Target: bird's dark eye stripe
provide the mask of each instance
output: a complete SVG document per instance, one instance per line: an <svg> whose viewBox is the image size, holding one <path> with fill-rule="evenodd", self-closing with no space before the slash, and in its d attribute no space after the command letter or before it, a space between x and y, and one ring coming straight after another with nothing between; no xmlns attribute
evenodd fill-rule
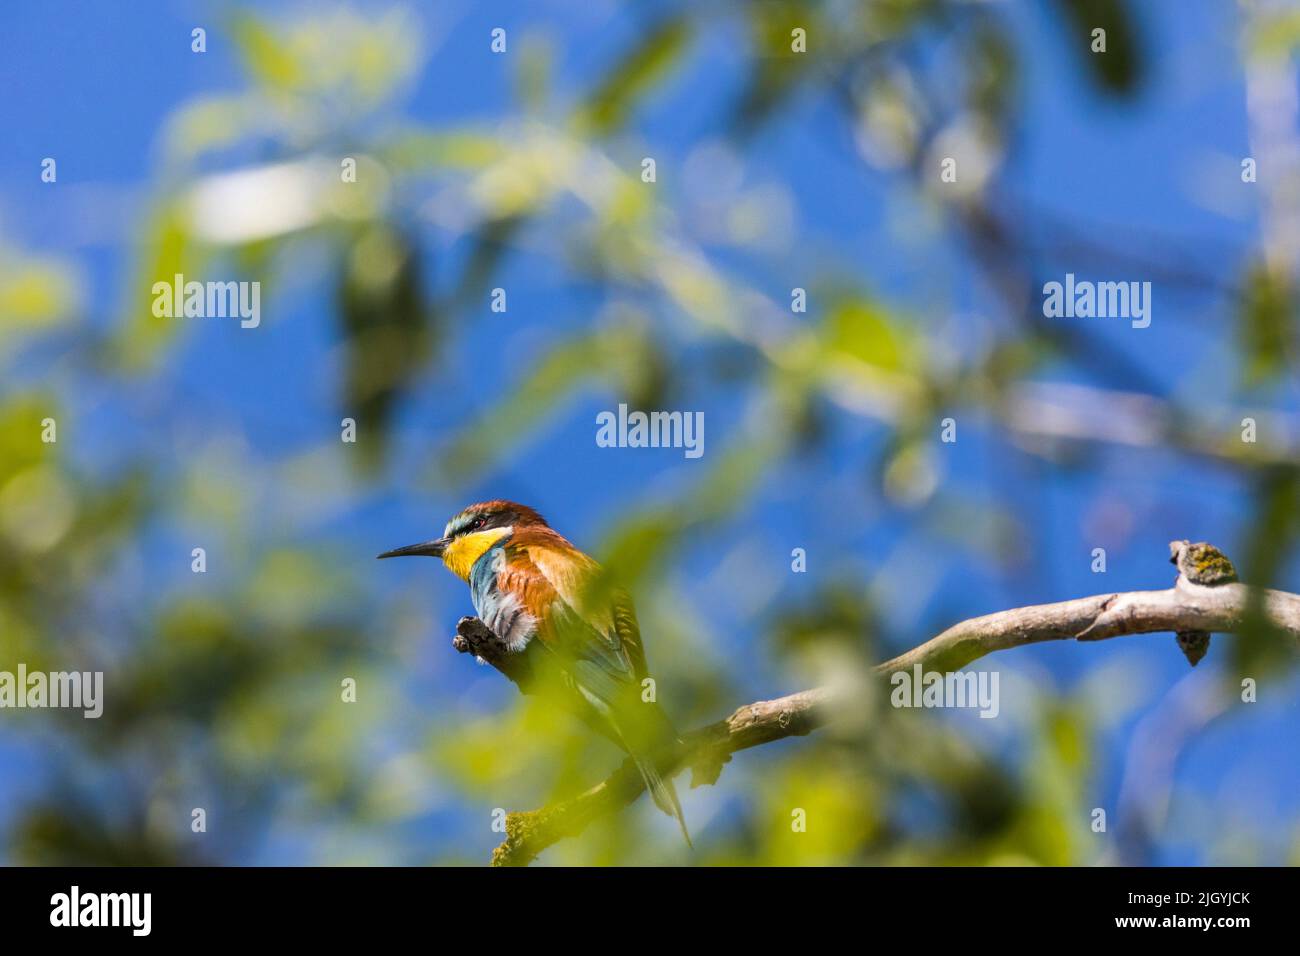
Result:
<svg viewBox="0 0 1300 956"><path fill-rule="evenodd" d="M458 515L445 529L445 537L452 538L481 530L507 527L517 523L520 519L519 513L512 509Z"/></svg>
<svg viewBox="0 0 1300 956"><path fill-rule="evenodd" d="M465 534L485 528L495 516L480 515L473 517L460 520L452 529L449 536L454 537Z"/></svg>

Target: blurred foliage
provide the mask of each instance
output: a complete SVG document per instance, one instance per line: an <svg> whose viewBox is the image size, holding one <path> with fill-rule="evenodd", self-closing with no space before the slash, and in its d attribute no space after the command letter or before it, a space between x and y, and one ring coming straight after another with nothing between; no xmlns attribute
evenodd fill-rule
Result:
<svg viewBox="0 0 1300 956"><path fill-rule="evenodd" d="M760 690L738 686L673 569L700 539L741 541L716 561L740 616L755 615L768 640L746 652L769 657L780 692L831 680L861 688L861 708L839 728L738 756L708 793L696 863L1094 863L1104 852L1085 827L1097 786L1097 707L1044 686L1021 689L1030 706L1009 731L1016 759L970 722L885 707L867 679L869 664L925 632L927 620L893 633L887 610L909 550L951 554L962 575L1024 565L1027 534L1009 501L972 501L940 488L933 424L949 407L970 406L1014 441L1017 386L1055 362L1123 370L1123 356L1087 334L1067 346L1025 306L1040 261L1016 223L998 215L997 177L1014 145L1020 93L1031 81L1001 5L938 0L884 0L864 4L767 0L750 4L682 6L651 20L606 60L591 88L557 101L545 42L521 44L518 114L435 127L406 116L400 104L427 56L417 15L333 10L276 22L246 8L225 21L243 71L241 88L187 101L161 126L158 176L140 212L124 300L107 334L57 338L92 315L75 265L6 247L0 265L0 357L8 383L0 398L0 667L106 669L115 700L101 721L16 719L13 738L43 763L5 823L9 859L24 863L246 862L288 842L309 860L475 862L455 840L410 851L404 827L440 814L451 798L517 810L579 790L606 775L619 755L548 706L522 699L481 714L408 697L411 662L450 621L426 619L417 601L380 604L354 569L355 540L301 540L289 516L379 488L394 457L394 422L483 311L484 291L521 252L601 294L591 319L551 336L526 365L475 355L505 382L470 421L421 445L428 477L460 494L590 390L653 408L723 380L742 408L738 424L693 480L630 502L598 550L615 580L633 589L668 709L683 728L719 718ZM743 38L742 81L718 128L717 154L742 160L759 134L809 99L827 104L869 172L900 176L917 201L914 218L955 241L1006 308L986 341L958 349L944 325L895 306L855 270L826 266L818 316L796 316L753 281L778 267L782 248L764 243L790 230L770 192L740 184L710 206L668 188L644 189L632 157L638 112L685 69L692 51L718 29ZM126 441L113 468L86 464L62 440L103 392L127 401L169 389L186 328L154 319L142 292L158 279L221 267L276 288L306 261L333 295L334 315L315 317L337 345L330 390L370 437L354 485L330 485L339 442L261 459L240 438L198 422L159 446ZM864 524L903 522L914 536L790 601L767 604L768 577L746 557L745 507L776 476L817 461L842 429L859 436ZM1059 0L1052 15L1093 87L1124 102L1144 82L1142 24L1121 0ZM1238 445L1219 456L1253 483L1257 514L1239 559L1247 580L1277 583L1300 535L1296 469L1264 467ZM1294 278L1254 269L1245 276L1237 324L1244 380L1254 386L1294 374ZM547 853L556 863L679 861L654 814L626 813ZM1257 617L1224 666L1227 684L1246 673L1281 677L1294 663ZM188 549L197 532L212 543L204 589L145 574L148 548ZM80 377L73 386L59 361L46 388L7 376L54 341ZM1174 408L1158 444L1181 453L1203 421L1196 408ZM1292 18L1251 33L1263 57L1293 50L1300 32ZM932 169L957 146L968 159L958 188L939 191ZM188 820L203 805L220 840L195 841ZM793 29L805 28L816 58L791 52ZM357 182L341 185L337 156L356 159ZM1108 55L1087 51L1095 26L1107 29ZM357 705L339 704L345 677L361 687ZM60 443L39 440L45 417L58 420ZM807 812L807 833L791 831L791 807Z"/></svg>
<svg viewBox="0 0 1300 956"><path fill-rule="evenodd" d="M1132 95L1140 83L1145 59L1140 48L1139 32L1133 5L1120 0L1058 0L1070 37L1070 49L1100 89L1112 95ZM1093 51L1094 30L1105 30L1104 56Z"/></svg>
<svg viewBox="0 0 1300 956"><path fill-rule="evenodd" d="M1243 377L1247 385L1258 385L1285 375L1293 363L1287 357L1295 355L1300 346L1296 336L1297 305L1291 279L1267 268L1256 268L1247 276L1238 325L1244 366Z"/></svg>
<svg viewBox="0 0 1300 956"><path fill-rule="evenodd" d="M580 129L588 129L592 135L607 135L625 124L638 97L650 91L670 70L681 55L690 35L691 24L683 17L670 17L646 28L632 50L621 58L617 65L591 94L577 116Z"/></svg>
<svg viewBox="0 0 1300 956"><path fill-rule="evenodd" d="M431 353L434 333L428 306L424 299L420 249L414 239L384 223L363 230L347 249L345 261L339 269L338 309L342 322L344 353L347 359L341 407L374 428L379 437L388 433L392 408ZM361 445L372 467L377 465L385 449L380 441Z"/></svg>

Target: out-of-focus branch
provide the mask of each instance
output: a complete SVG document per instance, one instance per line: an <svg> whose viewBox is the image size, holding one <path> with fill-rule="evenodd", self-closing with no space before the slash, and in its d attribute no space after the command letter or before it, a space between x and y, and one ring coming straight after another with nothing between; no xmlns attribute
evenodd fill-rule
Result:
<svg viewBox="0 0 1300 956"><path fill-rule="evenodd" d="M1292 437L1300 432L1300 423L1293 417L1273 411L1221 408L1192 413L1172 401L1149 394L1061 382L1032 381L1015 383L1007 388L1005 397L987 405L994 421L1008 432L1010 439L1030 453L1046 454L1087 446L1105 445L1158 451L1172 449L1229 467L1294 464L1300 456L1300 447ZM837 375L834 368L828 373L827 398L836 406L858 416L897 427L912 396L920 389L916 380L859 365ZM1247 443L1242 437L1244 417L1255 420L1256 440Z"/></svg>
<svg viewBox="0 0 1300 956"><path fill-rule="evenodd" d="M1203 409L1194 415L1170 401L1151 395L1066 383L1026 382L1015 385L994 412L1017 442L1031 450L1078 444L1106 444L1157 450L1171 447L1198 457L1228 465L1291 465L1300 457L1300 449L1292 438L1298 431L1296 420L1276 412L1255 410ZM1255 421L1257 434L1251 443L1242 440L1243 420L1247 415Z"/></svg>
<svg viewBox="0 0 1300 956"><path fill-rule="evenodd" d="M880 679L900 671L944 672L956 670L992 652L1053 640L1097 641L1120 636L1162 632L1235 632L1257 607L1274 627L1300 643L1300 595L1230 583L1211 587L1194 584L1180 576L1171 589L1112 593L1008 610L962 621L924 643L872 668ZM731 753L791 736L804 735L828 722L836 708L830 688L815 688L772 700L745 704L725 719L685 734L676 752L660 755L661 770L669 777L688 767L693 769L692 786L714 783ZM629 759L609 778L572 799L531 811L508 813L505 840L493 853L492 865L525 865L558 840L579 834L594 819L620 810L635 800L644 788L642 778ZM529 674L520 670L519 655L511 655L478 618L462 618L453 646L499 669L527 693Z"/></svg>

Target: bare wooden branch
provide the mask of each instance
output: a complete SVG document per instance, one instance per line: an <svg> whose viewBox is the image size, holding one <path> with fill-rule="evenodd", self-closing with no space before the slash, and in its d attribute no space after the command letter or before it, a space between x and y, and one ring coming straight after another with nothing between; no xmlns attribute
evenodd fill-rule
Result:
<svg viewBox="0 0 1300 956"><path fill-rule="evenodd" d="M880 678L919 667L925 672L957 670L992 652L1053 640L1097 641L1125 635L1187 631L1236 632L1253 610L1265 616L1274 628L1300 643L1300 595L1230 583L1212 587L1194 584L1180 576L1172 588L1159 591L1117 592L998 612L960 622L924 643L872 668ZM734 752L814 730L828 721L834 709L831 689L815 688L772 700L745 704L724 720L687 733L676 752L663 755L660 770L670 776L692 767L692 786L715 783L722 768ZM526 865L559 840L579 834L593 819L618 811L633 802L643 790L642 777L628 759L611 777L574 798L532 811L508 813L505 840L493 852L492 865ZM518 665L480 621L468 617L459 624L455 647L501 669L527 693L526 679L521 683Z"/></svg>

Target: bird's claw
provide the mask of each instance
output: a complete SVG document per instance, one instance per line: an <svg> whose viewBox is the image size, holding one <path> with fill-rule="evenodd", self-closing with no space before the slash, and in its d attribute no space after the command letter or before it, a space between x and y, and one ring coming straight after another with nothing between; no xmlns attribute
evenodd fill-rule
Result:
<svg viewBox="0 0 1300 956"><path fill-rule="evenodd" d="M453 648L459 652L473 655L480 664L490 665L516 684L522 693L532 693L532 665L526 654L513 652L489 626L479 618L466 616L459 619L456 628L456 635L452 641Z"/></svg>
<svg viewBox="0 0 1300 956"><path fill-rule="evenodd" d="M459 620L456 627L456 636L452 639L453 646L459 653L470 653L482 658L491 654L490 648L497 643L496 635L477 617L466 616Z"/></svg>

